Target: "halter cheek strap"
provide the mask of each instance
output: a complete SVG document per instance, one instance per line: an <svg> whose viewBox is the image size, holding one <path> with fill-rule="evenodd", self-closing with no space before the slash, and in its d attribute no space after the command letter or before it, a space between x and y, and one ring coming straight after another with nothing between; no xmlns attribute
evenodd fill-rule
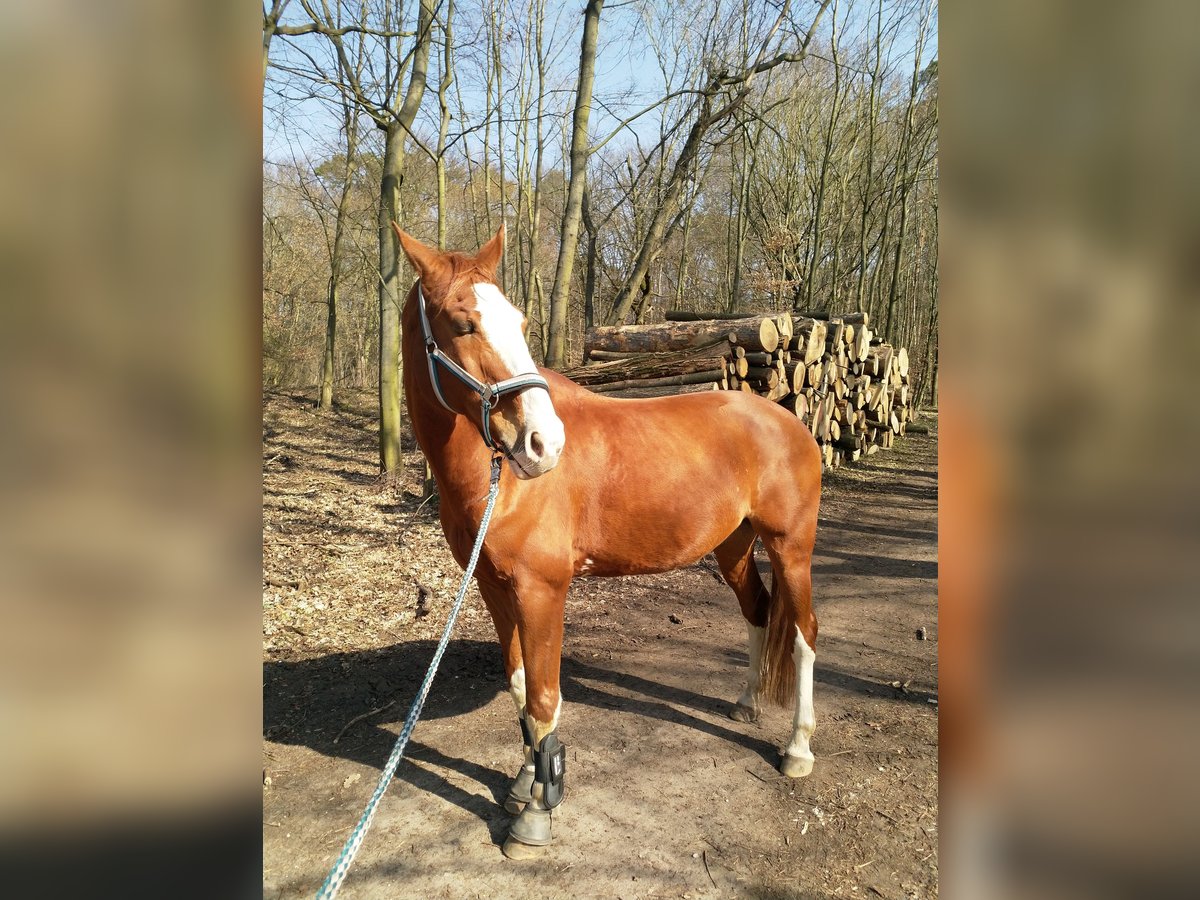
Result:
<svg viewBox="0 0 1200 900"><path fill-rule="evenodd" d="M427 362L430 379L436 398L443 407L453 413L458 413L445 401L440 382L438 367L442 367L480 397L481 407L482 435L486 444L496 452L505 453L505 449L493 439L490 430L490 412L505 394L516 393L535 386L549 392L549 385L543 377L535 372L517 375L492 384L485 384L477 379L441 351L433 337L428 317L421 282L417 282L418 311L427 357Z"/></svg>

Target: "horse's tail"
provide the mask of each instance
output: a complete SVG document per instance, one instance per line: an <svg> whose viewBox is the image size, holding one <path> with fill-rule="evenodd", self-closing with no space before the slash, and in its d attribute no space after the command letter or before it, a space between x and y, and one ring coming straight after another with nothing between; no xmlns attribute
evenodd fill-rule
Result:
<svg viewBox="0 0 1200 900"><path fill-rule="evenodd" d="M773 570L772 583L761 663L761 696L787 708L795 704L796 672L794 654L797 633L798 612L789 592L779 590L780 574Z"/></svg>

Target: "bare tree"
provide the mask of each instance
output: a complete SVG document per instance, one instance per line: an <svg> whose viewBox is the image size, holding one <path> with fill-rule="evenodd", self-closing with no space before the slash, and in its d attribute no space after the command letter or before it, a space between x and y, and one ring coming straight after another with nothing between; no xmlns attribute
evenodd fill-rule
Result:
<svg viewBox="0 0 1200 900"><path fill-rule="evenodd" d="M401 191L407 156L407 140L417 140L412 129L425 92L433 23L433 0L419 0L415 34L400 30L401 7L388 0L373 8L364 1L357 7L358 21L352 30L339 26L327 0L321 0L319 10L313 0L299 0L312 23L288 30L277 28L277 34L321 33L333 44L337 69L331 72L306 53L312 68L308 75L344 93L384 134L378 217L379 270L379 437L381 474L392 479L401 466L401 400L399 375L401 275L402 259L390 222L404 220ZM364 80L351 62L345 36L357 30L360 40L372 33L383 59L366 67L369 78ZM404 39L412 36L412 45L405 51ZM436 154L424 147L431 158ZM407 88L402 83L407 72Z"/></svg>
<svg viewBox="0 0 1200 900"><path fill-rule="evenodd" d="M662 200L655 211L640 247L634 265L614 299L607 321L613 323L625 321L631 309L635 292L646 276L651 264L661 251L664 236L679 223L678 204L686 181L696 163L705 139L709 132L734 113L748 97L755 76L784 64L797 62L805 58L809 45L822 16L832 0L822 0L808 31L795 50L770 55L774 38L790 12L790 0L785 0L777 17L762 39L758 53L752 62L733 74L724 69L711 69L694 105L695 119L664 188Z"/></svg>
<svg viewBox="0 0 1200 900"><path fill-rule="evenodd" d="M546 360L546 365L561 367L565 362L568 298L568 292L577 249L589 147L588 125L591 107L600 16L605 0L588 0L584 15L584 25L581 43L579 72L571 138L569 183L560 230L560 246L549 310L550 322Z"/></svg>

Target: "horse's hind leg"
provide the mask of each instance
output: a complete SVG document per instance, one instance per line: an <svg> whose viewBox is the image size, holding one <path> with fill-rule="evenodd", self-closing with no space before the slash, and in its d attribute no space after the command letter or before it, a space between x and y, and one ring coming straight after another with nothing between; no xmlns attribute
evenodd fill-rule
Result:
<svg viewBox="0 0 1200 900"><path fill-rule="evenodd" d="M756 567L753 554L754 543L757 536L750 524L744 521L714 552L723 577L735 593L747 624L749 667L746 687L730 712L730 717L738 721L752 722L757 720L761 710L759 701L763 644L766 632L769 598Z"/></svg>
<svg viewBox="0 0 1200 900"><path fill-rule="evenodd" d="M478 581L480 592L492 617L504 658L504 665L510 695L515 705L523 741L523 762L510 787L504 806L509 813L517 815L531 799L531 791L534 780L533 752L525 713L526 701L526 681L522 654L517 630L515 612L515 601L512 595L502 587Z"/></svg>
<svg viewBox="0 0 1200 900"><path fill-rule="evenodd" d="M764 692L783 703L794 696L795 707L792 736L783 751L780 767L781 773L793 777L807 776L811 771L815 760L810 748L810 740L816 726L812 692L817 621L812 608L811 563L816 524L815 502L809 515L798 515L787 532L759 531L772 563L774 581L765 646L766 661Z"/></svg>

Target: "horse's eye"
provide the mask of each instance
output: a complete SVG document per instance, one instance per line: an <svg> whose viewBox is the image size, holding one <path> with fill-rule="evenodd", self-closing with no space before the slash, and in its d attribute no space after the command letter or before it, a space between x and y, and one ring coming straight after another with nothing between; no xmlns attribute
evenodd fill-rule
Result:
<svg viewBox="0 0 1200 900"><path fill-rule="evenodd" d="M456 330L461 335L466 335L474 333L476 329L474 324L470 319L466 319L456 323Z"/></svg>

